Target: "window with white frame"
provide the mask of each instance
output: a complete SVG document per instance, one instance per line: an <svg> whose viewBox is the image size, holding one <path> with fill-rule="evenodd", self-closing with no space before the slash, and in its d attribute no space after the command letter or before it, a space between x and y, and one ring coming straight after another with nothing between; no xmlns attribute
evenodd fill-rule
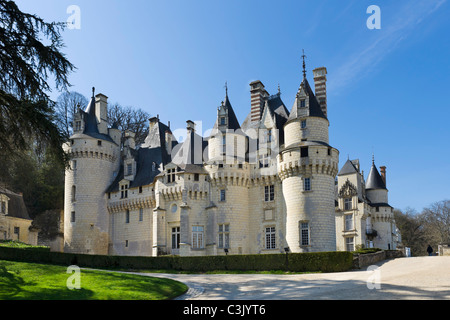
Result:
<svg viewBox="0 0 450 320"><path fill-rule="evenodd" d="M304 191L311 191L311 178L304 178Z"/></svg>
<svg viewBox="0 0 450 320"><path fill-rule="evenodd" d="M220 224L218 228L218 247L221 248L229 248L230 233L229 224Z"/></svg>
<svg viewBox="0 0 450 320"><path fill-rule="evenodd" d="M345 231L353 230L354 228L353 218L353 214L348 214L346 215L345 216Z"/></svg>
<svg viewBox="0 0 450 320"><path fill-rule="evenodd" d="M346 240L346 251L350 251L348 252L354 251L354 237L347 237L345 238Z"/></svg>
<svg viewBox="0 0 450 320"><path fill-rule="evenodd" d="M301 222L300 225L300 242L301 246L306 246L310 245L310 236L309 223L307 222Z"/></svg>
<svg viewBox="0 0 450 320"><path fill-rule="evenodd" d="M276 236L275 227L266 227L265 230L265 248L268 249L276 249Z"/></svg>
<svg viewBox="0 0 450 320"><path fill-rule="evenodd" d="M265 186L265 191L264 196L265 202L269 202L274 200L274 185L268 185L270 186Z"/></svg>
<svg viewBox="0 0 450 320"><path fill-rule="evenodd" d="M351 210L352 208L352 199L350 198L345 198L344 201L344 210Z"/></svg>
<svg viewBox="0 0 450 320"><path fill-rule="evenodd" d="M204 227L202 226L192 226L192 248L195 249L202 249L204 246L204 240L203 242L204 236Z"/></svg>
<svg viewBox="0 0 450 320"><path fill-rule="evenodd" d="M179 249L180 247L180 227L173 227L172 230L172 249Z"/></svg>
<svg viewBox="0 0 450 320"><path fill-rule="evenodd" d="M269 167L270 163L271 154L270 149L266 152L261 154L259 154L259 164L260 168L265 168Z"/></svg>

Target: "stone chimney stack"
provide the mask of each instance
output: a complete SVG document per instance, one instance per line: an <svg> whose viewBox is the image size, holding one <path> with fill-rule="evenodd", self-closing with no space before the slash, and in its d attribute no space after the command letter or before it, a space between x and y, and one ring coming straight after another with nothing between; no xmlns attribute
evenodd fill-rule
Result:
<svg viewBox="0 0 450 320"><path fill-rule="evenodd" d="M187 125L187 129L188 135L190 132L194 132L195 134L195 126L196 126L194 122L190 120L188 120L187 122L186 120Z"/></svg>
<svg viewBox="0 0 450 320"><path fill-rule="evenodd" d="M386 166L381 166L380 169L380 173L383 181L385 185L387 185L386 182Z"/></svg>
<svg viewBox="0 0 450 320"><path fill-rule="evenodd" d="M318 101L325 116L327 116L327 92L326 88L327 76L326 78L327 73L327 69L325 67L321 67L313 70L315 86L315 94Z"/></svg>
<svg viewBox="0 0 450 320"><path fill-rule="evenodd" d="M268 92L266 91L264 86L261 81L257 80L250 83L251 90L251 122L259 121L261 118L264 106L264 102L266 97L268 96Z"/></svg>
<svg viewBox="0 0 450 320"><path fill-rule="evenodd" d="M108 97L100 93L95 96L95 113L97 120L99 132L102 134L108 134L108 126L107 105L107 101Z"/></svg>

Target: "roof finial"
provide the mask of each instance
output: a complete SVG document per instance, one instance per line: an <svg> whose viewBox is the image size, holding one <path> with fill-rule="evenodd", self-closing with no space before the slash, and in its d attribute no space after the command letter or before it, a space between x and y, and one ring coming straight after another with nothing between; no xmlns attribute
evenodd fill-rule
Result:
<svg viewBox="0 0 450 320"><path fill-rule="evenodd" d="M278 93L280 96L281 92L280 85L278 82Z"/></svg>
<svg viewBox="0 0 450 320"><path fill-rule="evenodd" d="M303 55L302 54L303 64L303 78L306 79L306 65L305 60L306 56L304 52L304 49L302 49Z"/></svg>
<svg viewBox="0 0 450 320"><path fill-rule="evenodd" d="M374 165L374 153L372 153L372 165Z"/></svg>
<svg viewBox="0 0 450 320"><path fill-rule="evenodd" d="M92 87L92 97L96 96L95 95L95 87Z"/></svg>
<svg viewBox="0 0 450 320"><path fill-rule="evenodd" d="M226 96L228 96L228 89L227 80L225 83Z"/></svg>

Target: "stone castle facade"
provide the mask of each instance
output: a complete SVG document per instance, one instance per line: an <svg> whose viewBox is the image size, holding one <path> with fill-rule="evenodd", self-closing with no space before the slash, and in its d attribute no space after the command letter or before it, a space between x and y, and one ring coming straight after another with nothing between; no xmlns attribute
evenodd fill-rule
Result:
<svg viewBox="0 0 450 320"><path fill-rule="evenodd" d="M135 146L134 133L107 126L107 97L101 94L93 95L86 109L76 112L73 124L74 134L64 147L71 157L71 168L66 171L65 189L64 248L66 252L113 255L154 256L169 254L185 256L204 255L275 253L286 252L308 252L348 250L366 246L394 249L398 242L392 207L388 203L384 170L381 176L374 164L366 182L357 161L348 161L339 172L339 151L329 143L326 92L326 68L314 69L315 95L308 82L305 71L291 110L287 109L279 93L270 96L261 81L250 82L251 109L246 119L240 125L227 94L218 109L212 133L207 138L199 135L194 122L187 121L185 141L177 142L170 128L157 117L149 119L149 133L143 145Z"/></svg>

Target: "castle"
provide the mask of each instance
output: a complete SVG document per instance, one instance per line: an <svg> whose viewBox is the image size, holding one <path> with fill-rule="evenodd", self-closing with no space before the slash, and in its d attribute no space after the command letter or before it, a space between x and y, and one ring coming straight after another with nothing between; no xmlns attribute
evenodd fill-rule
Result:
<svg viewBox="0 0 450 320"><path fill-rule="evenodd" d="M186 136L182 143L176 140L169 126L154 117L149 120L149 133L144 143L136 147L133 132L121 132L116 126L108 127L107 114L107 97L102 94L93 95L86 109L76 111L73 123L74 134L63 147L71 157L71 168L66 171L65 186L64 230L64 252L111 255L154 256L171 254L181 256L294 252L311 252L345 250L352 251L359 247L376 247L394 250L400 240L393 216L393 209L388 203L385 167L379 173L374 163L366 182L360 170L358 160L349 161L339 171L339 151L329 144L329 121L327 117L326 68L322 67L314 70L315 94L310 86L303 63L303 77L291 109L286 108L279 91L274 96L269 94L260 80L250 83L251 109L246 119L240 125L226 91L224 100L217 109L217 116L211 133L207 138L198 134L194 121L187 121Z"/></svg>

